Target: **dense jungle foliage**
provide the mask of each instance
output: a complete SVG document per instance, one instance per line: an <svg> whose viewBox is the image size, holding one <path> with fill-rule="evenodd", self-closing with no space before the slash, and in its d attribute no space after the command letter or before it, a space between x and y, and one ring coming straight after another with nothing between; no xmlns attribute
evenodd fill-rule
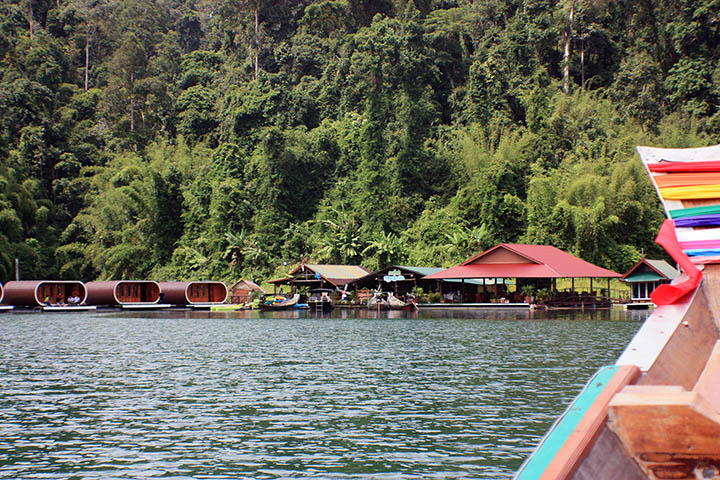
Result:
<svg viewBox="0 0 720 480"><path fill-rule="evenodd" d="M653 241L664 214L633 147L640 144L683 148L720 142L720 0L2 0L0 18L0 282L14 278L13 258L20 258L21 277L74 279L147 278L158 279L262 279L299 261L362 264L371 269L391 263L446 267L499 242L547 243L622 273L644 254L654 258L663 254Z"/></svg>

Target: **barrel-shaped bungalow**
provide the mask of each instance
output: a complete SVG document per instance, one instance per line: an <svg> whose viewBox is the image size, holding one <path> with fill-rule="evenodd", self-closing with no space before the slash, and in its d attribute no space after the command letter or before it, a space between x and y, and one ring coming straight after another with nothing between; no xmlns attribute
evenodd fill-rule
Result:
<svg viewBox="0 0 720 480"><path fill-rule="evenodd" d="M163 301L171 304L180 305L205 305L220 304L224 303L228 295L228 291L227 287L224 283L215 281L189 281L187 282L160 282L160 286L163 296Z"/></svg>
<svg viewBox="0 0 720 480"><path fill-rule="evenodd" d="M161 289L157 282L149 280L115 280L113 281L99 281L89 282L85 285L87 289L87 303L90 305L102 306L106 305L111 306L120 306L143 305L157 304L160 300Z"/></svg>
<svg viewBox="0 0 720 480"><path fill-rule="evenodd" d="M5 284L2 300L6 305L21 306L41 306L53 304L82 304L86 302L87 298L87 290L85 284L79 281L35 280L24 280L22 281L11 281Z"/></svg>

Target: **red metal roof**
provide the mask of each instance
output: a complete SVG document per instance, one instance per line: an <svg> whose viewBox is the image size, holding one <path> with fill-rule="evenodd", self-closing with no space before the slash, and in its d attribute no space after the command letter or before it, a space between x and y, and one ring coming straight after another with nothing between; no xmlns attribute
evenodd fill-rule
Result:
<svg viewBox="0 0 720 480"><path fill-rule="evenodd" d="M618 273L597 266L565 252L555 247L546 245L506 244L502 243L469 259L457 266L426 276L425 279L502 278L611 278L622 277Z"/></svg>

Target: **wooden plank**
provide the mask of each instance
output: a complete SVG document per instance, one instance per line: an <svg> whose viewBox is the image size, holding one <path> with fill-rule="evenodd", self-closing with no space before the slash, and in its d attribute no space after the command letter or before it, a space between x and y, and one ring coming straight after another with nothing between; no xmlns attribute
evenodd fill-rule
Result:
<svg viewBox="0 0 720 480"><path fill-rule="evenodd" d="M610 427L618 436L629 451L637 458L651 454L666 454L699 455L711 458L720 458L720 413L696 392L678 391L672 387L668 389L663 386L647 386L643 389L635 389L617 394L609 405Z"/></svg>
<svg viewBox="0 0 720 480"><path fill-rule="evenodd" d="M720 341L717 341L708 359L707 363L696 384L693 390L703 397L706 400L720 413Z"/></svg>
<svg viewBox="0 0 720 480"><path fill-rule="evenodd" d="M635 365L644 371L649 370L656 360L682 320L690 306L691 300L683 303L661 306L657 308L641 327L618 360L616 364L625 365Z"/></svg>

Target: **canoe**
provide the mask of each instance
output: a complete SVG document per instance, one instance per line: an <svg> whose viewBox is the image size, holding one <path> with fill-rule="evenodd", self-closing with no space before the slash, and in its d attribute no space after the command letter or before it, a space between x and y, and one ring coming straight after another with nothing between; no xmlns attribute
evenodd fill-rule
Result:
<svg viewBox="0 0 720 480"><path fill-rule="evenodd" d="M388 309L393 310L412 311L418 309L414 302L405 302L395 297L392 293L388 295L387 304L388 302Z"/></svg>
<svg viewBox="0 0 720 480"><path fill-rule="evenodd" d="M367 305L368 309L373 310L388 310L390 307L388 301L382 297L382 295L378 293L374 293L372 297L368 301Z"/></svg>
<svg viewBox="0 0 720 480"><path fill-rule="evenodd" d="M225 304L223 305L210 305L210 311L233 311L244 310L248 308L243 304Z"/></svg>
<svg viewBox="0 0 720 480"><path fill-rule="evenodd" d="M715 248L713 242L720 246L720 229L707 229L700 221L697 227L684 223L677 227L672 220L666 220L656 240L682 268L683 273L670 284L657 288L650 297L657 306L614 365L605 366L596 373L550 429L513 477L518 480L585 479L605 480L626 479L719 479L720 472L720 248ZM641 158L660 197L669 219L700 217L720 206L720 198L700 198L692 187L679 199L677 190L669 193L661 185L673 184L674 180L665 179L659 182L654 177L693 172L720 172L720 145L712 147L685 149L665 149L637 147ZM712 242L698 253L683 242ZM680 181L687 183L689 176L685 175Z"/></svg>
<svg viewBox="0 0 720 480"><path fill-rule="evenodd" d="M274 295L267 295L261 298L261 300L258 306L261 311L265 311L286 310L291 309L298 303L300 295L296 293L293 297L286 299L282 299Z"/></svg>

